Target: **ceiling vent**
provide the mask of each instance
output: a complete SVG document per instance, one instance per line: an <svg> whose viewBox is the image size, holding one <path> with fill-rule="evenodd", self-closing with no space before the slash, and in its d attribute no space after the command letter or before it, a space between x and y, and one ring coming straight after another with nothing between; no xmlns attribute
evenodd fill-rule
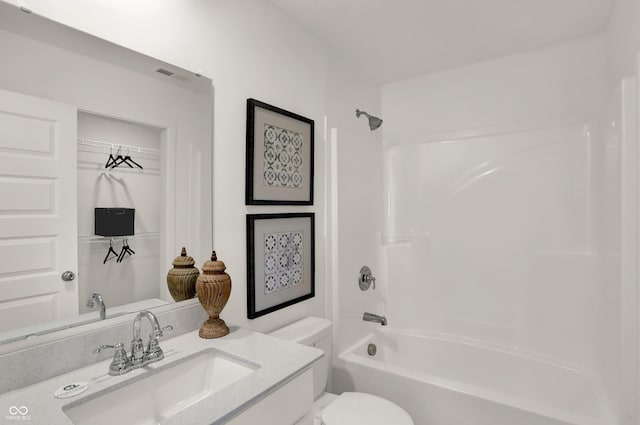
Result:
<svg viewBox="0 0 640 425"><path fill-rule="evenodd" d="M174 73L173 72L162 68L159 68L155 71L159 73L170 77L174 75Z"/></svg>

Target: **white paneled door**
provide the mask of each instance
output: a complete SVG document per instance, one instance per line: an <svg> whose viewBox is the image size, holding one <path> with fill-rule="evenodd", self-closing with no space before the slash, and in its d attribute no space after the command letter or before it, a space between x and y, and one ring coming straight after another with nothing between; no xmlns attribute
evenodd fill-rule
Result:
<svg viewBox="0 0 640 425"><path fill-rule="evenodd" d="M77 239L76 208L77 188L76 165L76 133L77 111L75 107L7 91L0 90L0 331L45 322L78 314L78 281L70 272L77 272Z"/></svg>

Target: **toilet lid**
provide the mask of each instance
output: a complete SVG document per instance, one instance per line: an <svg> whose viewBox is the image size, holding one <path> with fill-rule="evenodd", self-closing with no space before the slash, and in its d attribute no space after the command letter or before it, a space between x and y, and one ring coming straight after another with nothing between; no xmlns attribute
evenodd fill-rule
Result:
<svg viewBox="0 0 640 425"><path fill-rule="evenodd" d="M341 395L322 411L321 418L325 425L414 425L413 421L406 411L394 403L386 399L369 394L354 392L346 392Z"/></svg>

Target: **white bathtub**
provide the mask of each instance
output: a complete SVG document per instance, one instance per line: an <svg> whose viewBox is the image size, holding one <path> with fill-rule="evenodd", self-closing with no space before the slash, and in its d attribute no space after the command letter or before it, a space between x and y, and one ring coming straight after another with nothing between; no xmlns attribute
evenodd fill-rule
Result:
<svg viewBox="0 0 640 425"><path fill-rule="evenodd" d="M614 425L599 388L592 378L578 371L530 357L482 346L468 341L435 335L422 335L391 328L381 328L339 356L335 366L334 385L337 391L359 391L372 393L394 401L409 412L417 425ZM367 354L368 343L376 344L377 352L374 357Z"/></svg>

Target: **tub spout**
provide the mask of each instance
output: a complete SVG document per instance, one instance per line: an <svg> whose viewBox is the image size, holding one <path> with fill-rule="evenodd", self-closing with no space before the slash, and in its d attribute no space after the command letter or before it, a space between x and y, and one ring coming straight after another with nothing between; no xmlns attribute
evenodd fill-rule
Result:
<svg viewBox="0 0 640 425"><path fill-rule="evenodd" d="M366 321L379 323L383 326L387 326L387 320L385 316L382 316L374 314L367 312L365 312L363 316L363 320Z"/></svg>

